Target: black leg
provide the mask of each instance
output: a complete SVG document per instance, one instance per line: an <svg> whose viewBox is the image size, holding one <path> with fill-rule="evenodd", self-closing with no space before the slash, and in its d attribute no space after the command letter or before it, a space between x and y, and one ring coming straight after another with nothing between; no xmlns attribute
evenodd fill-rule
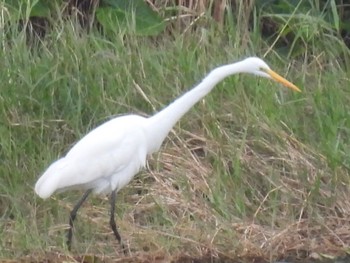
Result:
<svg viewBox="0 0 350 263"><path fill-rule="evenodd" d="M69 227L67 235L67 245L69 252L71 249L71 243L73 232L73 223L76 217L77 213L78 210L85 201L89 195L92 191L92 189L90 189L86 191L82 197L77 203L74 207L70 214L69 219Z"/></svg>
<svg viewBox="0 0 350 263"><path fill-rule="evenodd" d="M122 247L124 254L127 254L124 244L122 242L121 237L117 229L116 223L115 220L115 212L116 194L116 190L113 190L111 194L111 200L110 198L111 204L111 208L110 221L110 225L116 238L119 242Z"/></svg>

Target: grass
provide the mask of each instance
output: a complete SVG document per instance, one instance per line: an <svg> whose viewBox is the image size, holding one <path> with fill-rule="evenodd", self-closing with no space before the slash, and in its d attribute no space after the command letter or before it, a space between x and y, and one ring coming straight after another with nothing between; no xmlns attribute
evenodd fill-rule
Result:
<svg viewBox="0 0 350 263"><path fill-rule="evenodd" d="M33 187L38 177L52 161L63 155L78 140L91 129L117 115L124 113L152 114L195 85L215 66L236 61L248 55L262 56L270 47L261 40L249 43L249 48L237 48L236 36L209 30L204 38L199 32L155 39L148 39L116 34L107 39L96 32L78 34L74 25L67 23L57 25L38 47L30 49L21 33L11 35L10 40L2 38L0 77L2 81L0 97L0 163L0 258L61 261L65 259L82 261L81 254L98 261L127 260L131 262L199 258L203 261L232 260L295 258L344 255L349 250L349 181L350 125L348 115L350 111L348 70L326 50L319 54L289 61L270 51L265 59L271 67L299 86L304 92L296 94L268 80L245 75L231 77L224 81L199 103L176 125L159 153L150 157L148 165L117 197L117 223L123 238L130 248L130 256L124 258L108 227L109 205L106 197L92 197L79 212L71 254L65 248L65 233L69 211L81 194L78 190L57 194L45 202L35 195Z"/></svg>

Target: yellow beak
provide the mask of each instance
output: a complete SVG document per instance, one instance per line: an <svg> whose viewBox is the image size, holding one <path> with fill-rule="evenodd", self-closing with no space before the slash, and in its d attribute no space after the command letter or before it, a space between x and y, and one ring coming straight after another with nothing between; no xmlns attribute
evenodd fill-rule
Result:
<svg viewBox="0 0 350 263"><path fill-rule="evenodd" d="M264 70L272 79L295 91L300 92L302 91L296 86L292 83L287 80L272 70Z"/></svg>

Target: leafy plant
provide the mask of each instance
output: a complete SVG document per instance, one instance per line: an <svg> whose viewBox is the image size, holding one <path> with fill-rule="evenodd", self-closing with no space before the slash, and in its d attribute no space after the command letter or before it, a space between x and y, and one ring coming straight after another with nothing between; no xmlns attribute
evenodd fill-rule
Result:
<svg viewBox="0 0 350 263"><path fill-rule="evenodd" d="M106 31L113 31L119 28L126 29L130 29L134 31L137 35L156 35L163 31L165 27L164 21L159 17L157 13L150 8L143 0L135 0L131 1L119 0L104 0L101 5L96 11L96 17L99 23L101 23L103 27Z"/></svg>
<svg viewBox="0 0 350 263"><path fill-rule="evenodd" d="M79 14L86 17L92 14L88 13L96 14L92 17L102 26L103 30L107 32L121 29L128 33L133 33L145 36L156 35L163 31L165 27L165 24L163 20L156 11L152 10L143 0L100 0L98 1L90 0L88 4L84 3L85 10L79 10ZM63 14L67 9L67 5L71 9L77 9L81 1L77 1L71 0L67 1L59 0L54 1L46 0L5 0L5 4L11 15L11 20L24 21L30 21L34 18L41 18L47 20L54 20L55 9L60 10ZM74 13L69 10L65 13L71 14Z"/></svg>
<svg viewBox="0 0 350 263"><path fill-rule="evenodd" d="M268 1L256 1L255 9L260 11L261 23L263 30L263 36L273 39L273 44L281 50L279 51L287 50L287 57L298 57L306 52L310 53L309 47L316 47L325 50L333 50L334 41L326 41L338 38L347 28L346 17L341 18L341 14L345 15L345 6L337 5L335 0L326 1L316 0L303 1L297 0L288 1L284 0L272 0ZM341 56L340 52L343 48L337 48L338 53L332 54L337 57ZM328 43L333 43L332 46L327 46ZM338 42L341 47L344 43Z"/></svg>

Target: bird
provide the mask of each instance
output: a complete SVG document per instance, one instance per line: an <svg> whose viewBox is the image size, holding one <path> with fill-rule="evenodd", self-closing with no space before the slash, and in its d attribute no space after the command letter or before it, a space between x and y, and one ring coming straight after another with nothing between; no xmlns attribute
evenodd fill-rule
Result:
<svg viewBox="0 0 350 263"><path fill-rule="evenodd" d="M53 162L35 183L35 193L43 199L47 199L56 192L60 192L72 189L84 189L85 193L73 208L69 215L69 225L66 245L70 251L73 232L73 226L78 210L92 192L96 194L110 194L110 225L115 237L122 246L125 254L125 248L117 228L114 216L115 212L116 194L130 182L133 178L146 164L147 156L159 150L163 142L173 127L185 113L189 111L193 106L205 96L220 82L227 77L239 73L249 73L254 75L271 79L297 92L302 92L298 87L275 72L261 59L257 57L249 57L240 61L215 68L196 86L189 90L166 107L150 117L145 117L133 114L125 115L114 118L102 124L89 132L70 149L65 156Z"/></svg>

